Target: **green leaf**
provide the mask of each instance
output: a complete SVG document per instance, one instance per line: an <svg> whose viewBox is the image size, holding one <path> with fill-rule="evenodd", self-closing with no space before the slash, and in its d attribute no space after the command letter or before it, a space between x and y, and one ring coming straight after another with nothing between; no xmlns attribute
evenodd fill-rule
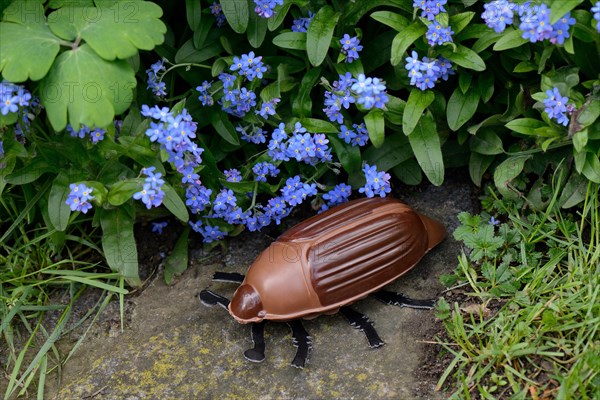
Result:
<svg viewBox="0 0 600 400"><path fill-rule="evenodd" d="M220 54L223 49L219 42L214 42L206 45L198 49L194 46L192 39L188 39L179 49L175 55L175 62L180 63L201 63Z"/></svg>
<svg viewBox="0 0 600 400"><path fill-rule="evenodd" d="M283 48L297 50L306 50L307 34L303 32L285 32L280 34L273 38L272 42L277 46Z"/></svg>
<svg viewBox="0 0 600 400"><path fill-rule="evenodd" d="M56 131L61 131L67 126L67 120L76 129L81 125L105 127L112 123L114 116L122 113L127 110L132 100L133 90L136 84L135 74L130 65L124 60L110 62L101 58L87 45L82 45L79 49L64 52L57 58L48 75L41 81L41 101L46 108L49 120Z"/></svg>
<svg viewBox="0 0 600 400"><path fill-rule="evenodd" d="M181 198L173 188L173 187L166 183L162 185L162 189L165 193L163 200L163 205L176 217L183 222L186 223L189 221L189 214L187 208L185 204Z"/></svg>
<svg viewBox="0 0 600 400"><path fill-rule="evenodd" d="M588 181L581 175L575 171L573 171L567 182L561 192L561 194L558 202L561 206L561 208L569 208L574 206L580 203L585 200Z"/></svg>
<svg viewBox="0 0 600 400"><path fill-rule="evenodd" d="M341 163L345 171L349 174L351 174L359 171L361 167L361 154L358 146L353 146L350 144L345 143L345 142L338 138L337 134L326 134L332 146L334 151Z"/></svg>
<svg viewBox="0 0 600 400"><path fill-rule="evenodd" d="M583 0L555 0L552 4L550 8L550 23L554 24L566 14L572 10L577 6L583 2Z"/></svg>
<svg viewBox="0 0 600 400"><path fill-rule="evenodd" d="M299 121L305 129L309 132L314 133L336 133L336 134L340 131L339 127L335 125L328 121L312 118L303 118Z"/></svg>
<svg viewBox="0 0 600 400"><path fill-rule="evenodd" d="M417 185L421 183L422 179L422 172L420 167L418 163L414 158L411 158L395 166L392 170L395 176L399 179L404 183L408 185Z"/></svg>
<svg viewBox="0 0 600 400"><path fill-rule="evenodd" d="M179 276L187 269L189 261L188 248L189 250L189 236L190 228L188 225L180 235L171 253L165 261L164 274L165 283L169 285L175 276Z"/></svg>
<svg viewBox="0 0 600 400"><path fill-rule="evenodd" d="M293 3L294 2L285 2L283 6L271 17L267 19L267 25L269 31L273 31L279 27L283 22L289 10Z"/></svg>
<svg viewBox="0 0 600 400"><path fill-rule="evenodd" d="M48 23L51 30L58 36L66 40L75 40L81 38L101 57L107 60L124 59L136 55L139 50L151 50L164 41L164 35L167 31L166 25L160 20L162 9L157 5L148 1L123 1L115 4L110 7L85 7L79 8L67 7L56 10L48 16Z"/></svg>
<svg viewBox="0 0 600 400"><path fill-rule="evenodd" d="M403 117L406 106L406 102L392 95L388 95L389 100L386 105L386 109L384 113L386 120L396 125L402 125L403 121Z"/></svg>
<svg viewBox="0 0 600 400"><path fill-rule="evenodd" d="M96 212L100 214L100 222L102 229L102 248L108 264L112 270L121 274L127 281L129 285L136 287L141 285L138 270L138 260L137 249L133 231L134 218L132 206L125 204L120 207L108 210L101 208L97 208Z"/></svg>
<svg viewBox="0 0 600 400"><path fill-rule="evenodd" d="M583 165L582 173L585 177L591 181L596 183L600 183L600 161L597 155L591 152L586 152L585 161Z"/></svg>
<svg viewBox="0 0 600 400"><path fill-rule="evenodd" d="M67 6L71 6L71 7L75 6L80 7L90 7L94 5L93 0L50 0L48 4L48 7L54 9L61 8Z"/></svg>
<svg viewBox="0 0 600 400"><path fill-rule="evenodd" d="M310 94L312 90L318 81L321 73L321 68L314 68L308 70L303 77L298 90L298 94L293 98L292 105L292 111L295 117L296 116L301 118L312 115L312 102Z"/></svg>
<svg viewBox="0 0 600 400"><path fill-rule="evenodd" d="M250 13L249 22L247 29L247 35L248 41L252 47L256 48L260 46L263 42L265 38L267 30L267 19L263 18L259 16L254 12Z"/></svg>
<svg viewBox="0 0 600 400"><path fill-rule="evenodd" d="M472 152L470 156L469 163L469 173L473 183L479 187L481 187L481 183L483 175L492 163L495 158L493 155L488 155Z"/></svg>
<svg viewBox="0 0 600 400"><path fill-rule="evenodd" d="M460 89L461 88L456 88L448 101L447 112L447 117L448 125L452 130L456 131L468 121L469 121L476 112L480 97L479 95L479 91L472 88L464 95Z"/></svg>
<svg viewBox="0 0 600 400"><path fill-rule="evenodd" d="M65 231L68 225L69 219L71 213L69 205L65 203L70 191L69 185L70 183L67 173L63 171L56 176L51 187L48 200L48 213L50 221L55 229L59 231Z"/></svg>
<svg viewBox="0 0 600 400"><path fill-rule="evenodd" d="M518 73L524 73L534 71L538 69L538 67L536 63L529 61L522 61L514 67L513 72Z"/></svg>
<svg viewBox="0 0 600 400"><path fill-rule="evenodd" d="M50 30L46 24L42 5L38 3L25 1L18 1L11 4L5 11L5 22L0 22L0 38L1 42L0 61L0 72L3 78L14 83L19 83L30 79L36 81L42 79L49 71L60 49L59 39Z"/></svg>
<svg viewBox="0 0 600 400"><path fill-rule="evenodd" d="M226 18L228 23L231 27L236 33L244 33L248 25L249 17L249 8L247 0L220 0L221 7L224 14Z"/></svg>
<svg viewBox="0 0 600 400"><path fill-rule="evenodd" d="M400 133L395 133L385 138L385 145L378 148L371 146L363 153L363 160L372 165L377 165L380 170L387 171L409 159L413 157L413 153L406 137L406 136Z"/></svg>
<svg viewBox="0 0 600 400"><path fill-rule="evenodd" d="M519 176L523 170L526 161L531 158L531 155L520 155L511 157L505 160L499 165L496 168L494 172L494 182L499 192L504 196L510 199L513 199L518 197L517 193L513 190L509 186L513 179Z"/></svg>
<svg viewBox="0 0 600 400"><path fill-rule="evenodd" d="M211 115L211 122L213 126L219 135L229 143L237 146L240 144L238 136L234 126L228 119L226 114L222 112L212 112Z"/></svg>
<svg viewBox="0 0 600 400"><path fill-rule="evenodd" d="M547 127L546 123L540 120L531 118L519 118L511 121L505 124L506 128L507 128L518 133L534 136L536 135L536 129L543 127Z"/></svg>
<svg viewBox="0 0 600 400"><path fill-rule="evenodd" d="M405 135L410 135L416 127L426 108L434 101L435 97L434 92L429 90L423 91L414 87L411 91L403 113L402 128Z"/></svg>
<svg viewBox="0 0 600 400"><path fill-rule="evenodd" d="M30 183L36 180L46 172L51 172L55 171L55 167L51 166L44 160L40 158L34 158L31 162L27 163L24 167L6 176L5 180L9 183L15 185L22 185Z"/></svg>
<svg viewBox="0 0 600 400"><path fill-rule="evenodd" d="M502 33L497 33L492 30L490 30L477 37L479 38L477 40L470 48L475 52L479 54L490 46L495 43L502 37Z"/></svg>
<svg viewBox="0 0 600 400"><path fill-rule="evenodd" d="M220 179L220 183L225 187L231 189L234 193L239 194L244 196L248 193L252 193L256 190L257 182L253 181L230 182L224 179Z"/></svg>
<svg viewBox="0 0 600 400"><path fill-rule="evenodd" d="M123 204L132 198L133 194L142 190L145 179L143 178L133 178L121 181L120 181L111 186L108 192L107 196L107 200L109 204L115 206L119 206Z"/></svg>
<svg viewBox="0 0 600 400"><path fill-rule="evenodd" d="M409 47L418 39L422 37L427 31L427 27L419 21L415 21L409 26L398 33L394 38L392 42L391 55L391 65L399 65L403 60L404 54Z"/></svg>
<svg viewBox="0 0 600 400"><path fill-rule="evenodd" d="M472 80L472 75L468 73L464 72L459 75L459 86L463 94L466 94L467 91L470 87Z"/></svg>
<svg viewBox="0 0 600 400"><path fill-rule="evenodd" d="M586 145L588 141L588 130L586 129L582 129L584 130L579 131L574 134L572 138L575 151L579 152L583 150Z"/></svg>
<svg viewBox="0 0 600 400"><path fill-rule="evenodd" d="M314 66L319 66L324 60L331 43L335 27L340 16L340 12L335 12L331 6L324 6L315 15L309 25L307 32L307 53L310 63Z"/></svg>
<svg viewBox="0 0 600 400"><path fill-rule="evenodd" d="M498 154L503 153L503 145L502 141L495 131L489 128L485 128L478 131L476 135L471 138L470 143L470 147L471 151L481 154L486 155L494 155Z"/></svg>
<svg viewBox="0 0 600 400"><path fill-rule="evenodd" d="M462 31L466 27L467 27L475 15L475 12L468 11L470 12L465 12L458 14L452 15L449 19L449 23L455 35Z"/></svg>
<svg viewBox="0 0 600 400"><path fill-rule="evenodd" d="M388 11L379 11L371 13L370 17L394 29L399 32L406 28L410 23L409 19L397 13L392 12Z"/></svg>
<svg viewBox="0 0 600 400"><path fill-rule="evenodd" d="M384 114L381 109L374 108L367 114L364 117L365 124L371 141L374 147L379 147L383 145L385 136L385 127Z"/></svg>
<svg viewBox="0 0 600 400"><path fill-rule="evenodd" d="M465 68L471 69L477 71L484 71L486 67L484 60L476 53L472 50L462 45L458 44L453 52L451 47L445 46L440 49L440 54L449 60Z"/></svg>
<svg viewBox="0 0 600 400"><path fill-rule="evenodd" d="M529 42L529 40L522 38L522 31L515 29L511 27L507 27L502 36L496 43L493 48L494 51L499 51L506 50L518 47L524 44Z"/></svg>
<svg viewBox="0 0 600 400"><path fill-rule="evenodd" d="M185 0L186 8L186 16L189 27L194 31L198 30L201 26L202 12L201 2L197 0Z"/></svg>
<svg viewBox="0 0 600 400"><path fill-rule="evenodd" d="M437 186L442 185L444 178L444 165L441 148L441 145L435 122L431 113L426 113L419 121L414 131L408 137L411 146L415 156L421 168L431 183Z"/></svg>

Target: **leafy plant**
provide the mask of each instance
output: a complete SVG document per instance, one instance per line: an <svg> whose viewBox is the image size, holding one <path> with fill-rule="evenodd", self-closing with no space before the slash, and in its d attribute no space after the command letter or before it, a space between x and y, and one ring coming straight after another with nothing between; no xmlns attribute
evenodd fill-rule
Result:
<svg viewBox="0 0 600 400"><path fill-rule="evenodd" d="M598 314L598 304L595 300L598 284L600 208L597 185L589 182L581 214L576 217L558 209L557 192L546 210L523 213L501 201L490 203L503 206L495 212L505 215L497 228L491 225L488 217L460 214L462 224L453 234L457 238L470 250L459 257L459 266L453 275L443 277L442 281L456 290L466 287L470 289L469 305L449 304L445 300L438 305L437 316L442 319L450 337L450 343L442 344L453 358L439 382L438 387L446 385L452 393L451 398L496 398L500 397L525 398L532 396L559 398L594 398L600 376L596 360L598 355L598 319L590 316ZM455 378L451 384L450 375Z"/></svg>

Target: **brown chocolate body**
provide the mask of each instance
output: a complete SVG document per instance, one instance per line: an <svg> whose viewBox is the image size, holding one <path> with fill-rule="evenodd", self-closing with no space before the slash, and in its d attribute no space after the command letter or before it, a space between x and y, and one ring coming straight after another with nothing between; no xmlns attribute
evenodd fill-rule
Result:
<svg viewBox="0 0 600 400"><path fill-rule="evenodd" d="M366 198L348 202L306 220L286 231L257 258L248 271L243 283L236 292L229 306L229 312L240 323L257 322L264 320L286 321L299 318L312 318L322 314L336 313L340 307L350 304L383 287L412 269L425 253L442 241L446 234L445 228L438 222L420 214L398 200L387 198Z"/></svg>

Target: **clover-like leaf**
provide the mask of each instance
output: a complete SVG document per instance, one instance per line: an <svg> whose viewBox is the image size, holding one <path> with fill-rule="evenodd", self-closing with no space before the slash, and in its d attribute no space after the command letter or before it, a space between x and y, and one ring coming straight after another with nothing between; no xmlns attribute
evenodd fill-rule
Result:
<svg viewBox="0 0 600 400"><path fill-rule="evenodd" d="M48 23L52 32L63 39L68 40L83 39L96 52L103 58L108 60L123 59L136 55L138 49L150 50L163 42L166 31L166 26L160 19L163 10L157 5L151 2L141 1L127 1L117 3L109 7L65 7L51 13L48 17Z"/></svg>
<svg viewBox="0 0 600 400"><path fill-rule="evenodd" d="M53 34L46 24L43 7L39 2L19 1L11 4L4 12L4 21L0 23L0 41L1 45L0 60L0 71L4 79L16 83L28 80L40 80L47 74L60 49L60 39Z"/></svg>
<svg viewBox="0 0 600 400"><path fill-rule="evenodd" d="M82 125L104 127L111 123L115 115L122 113L128 108L132 100L133 89L136 85L135 74L130 65L124 59L110 62L103 59L88 46L84 44L79 48L62 53L56 60L49 73L41 82L41 100L47 111L48 117L54 129L59 131L65 128L67 124L67 117L70 124L75 127Z"/></svg>

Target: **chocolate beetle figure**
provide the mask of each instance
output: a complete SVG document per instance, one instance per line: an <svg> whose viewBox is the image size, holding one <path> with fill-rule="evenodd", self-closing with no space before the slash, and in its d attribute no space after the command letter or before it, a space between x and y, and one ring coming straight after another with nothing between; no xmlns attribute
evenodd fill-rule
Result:
<svg viewBox="0 0 600 400"><path fill-rule="evenodd" d="M263 252L250 267L245 277L241 274L216 272L214 280L241 283L231 301L206 289L200 293L201 302L208 305L222 305L239 323L252 323L252 337L255 348L245 351L245 357L250 361L259 362L264 360L264 321L285 321L291 326L294 345L298 348L292 366L304 368L312 343L299 318L310 319L320 315L341 312L355 328L364 332L371 347L376 348L384 344L367 317L347 306L369 295L387 304L417 308L433 308L434 300L413 300L397 293L379 290L384 286L411 270L425 254L445 238L446 230L442 224L419 213L397 200L389 198L364 198L345 203L305 220L284 233Z"/></svg>

